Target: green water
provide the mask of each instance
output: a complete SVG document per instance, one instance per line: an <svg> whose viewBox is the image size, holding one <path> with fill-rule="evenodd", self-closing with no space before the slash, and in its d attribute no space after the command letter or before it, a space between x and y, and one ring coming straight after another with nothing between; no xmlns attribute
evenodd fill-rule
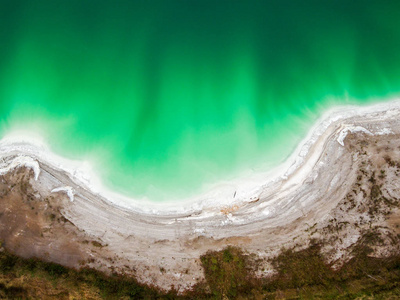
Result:
<svg viewBox="0 0 400 300"><path fill-rule="evenodd" d="M323 111L333 105L349 103L368 103L377 97L388 98L400 92L400 5L399 1L234 1L171 0L149 1L99 1L72 0L64 1L0 0L0 117L2 134L17 129L37 131L44 136L53 151L68 158L90 160L106 185L118 191L135 196L147 196L156 202L198 193L204 185L235 177L245 170L262 170L278 165L289 155Z"/></svg>

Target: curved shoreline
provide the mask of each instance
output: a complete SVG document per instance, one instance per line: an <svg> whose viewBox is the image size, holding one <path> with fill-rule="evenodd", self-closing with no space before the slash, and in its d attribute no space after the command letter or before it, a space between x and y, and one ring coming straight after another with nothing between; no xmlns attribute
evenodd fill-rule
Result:
<svg viewBox="0 0 400 300"><path fill-rule="evenodd" d="M20 158L14 162L10 161L15 157L20 156L27 157L27 164L33 168L32 159L45 165L57 172L64 172L72 181L74 186L78 186L86 190L90 193L108 201L114 205L140 213L165 215L184 214L192 214L211 207L219 208L236 204L241 205L255 201L264 193L264 189L277 182L291 180L295 177L297 181L302 180L301 176L306 176L315 160L316 154L310 154L310 149L320 140L326 136L326 132L333 124L340 124L348 120L341 134L352 131L351 118L359 118L368 114L400 111L400 99L363 106L350 105L346 106L338 106L328 110L319 118L293 152L282 164L268 171L243 175L231 181L222 181L208 187L200 195L176 201L170 201L158 203L145 198L135 199L115 192L103 186L99 178L92 169L89 162L66 159L50 151L48 147L40 138L29 132L12 132L0 140L0 169L7 168L7 164L22 165L26 164ZM389 132L375 130L372 134L384 134ZM343 146L340 140L344 138L346 134L342 137L338 136L338 142ZM64 186L58 186L53 189L64 188Z"/></svg>
<svg viewBox="0 0 400 300"><path fill-rule="evenodd" d="M299 154L286 171L275 175L275 179L265 183L256 198L208 204L207 202L192 204L189 209L171 210L137 210L116 205L78 182L72 173L65 172L60 166L50 165L51 158L38 155L33 151L40 148L18 143L18 150L8 147L4 142L0 143L2 183L13 189L17 183L22 191L26 189L23 178L29 178L30 192L25 195L28 199L14 205L28 205L28 209L21 212L22 221L17 222L18 231L6 230L12 235L11 240L36 246L26 256L41 256L47 253L49 260L79 267L82 260L87 265L102 270L117 270L137 276L138 280L169 289L172 281L180 289L186 289L202 279L204 275L198 258L209 250L219 250L228 245L237 245L264 258L273 256L283 247L289 247L297 243L307 243L309 236L306 229L315 223L327 222L333 211L353 187L359 174L360 152L353 149L354 145L368 139L396 144L394 155L400 162L397 146L400 147L400 101L393 101L388 103L369 106L352 111L350 107L339 113L331 113L329 119L322 119L309 134L307 140L295 150ZM32 218L37 218L30 209L31 204L41 205L41 214L60 216L58 223L49 217L42 222L46 232L44 238L37 233L32 240L25 240L23 234ZM396 182L391 181L391 193L400 199L400 188ZM360 234L354 231L344 244L356 242ZM17 166L23 166L34 170L28 172L18 171ZM90 240L101 247L87 245ZM10 198L7 203L12 206L15 200ZM15 191L14 197L20 196L21 192ZM161 267L169 273L159 273ZM14 251L24 251L17 247Z"/></svg>

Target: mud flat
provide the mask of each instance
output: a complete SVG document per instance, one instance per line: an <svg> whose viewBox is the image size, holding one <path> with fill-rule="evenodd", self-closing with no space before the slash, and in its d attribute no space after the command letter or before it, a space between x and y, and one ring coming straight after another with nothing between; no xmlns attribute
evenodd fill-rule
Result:
<svg viewBox="0 0 400 300"><path fill-rule="evenodd" d="M399 169L400 163L400 101L391 101L386 103L365 107L341 107L326 113L284 165L272 172L255 176L253 185L248 178L242 186L239 181L227 185L233 190L219 192L218 187L190 201L160 205L126 199L101 188L91 176L78 168L83 163L64 160L49 152L39 143L9 135L0 142L1 163L0 206L0 238L8 250L25 257L34 256L73 267L89 266L100 270L132 274L140 281L167 289L173 285L183 291L204 278L199 257L209 250L219 250L229 245L239 246L249 253L255 253L265 261L259 272L260 276L272 272L267 259L277 254L282 247L306 247L312 237L331 241L323 248L329 260L338 264L348 259L350 247L359 240L365 230L378 225L396 234L398 202L400 195ZM376 251L376 255L384 255L385 251L394 251L393 245Z"/></svg>

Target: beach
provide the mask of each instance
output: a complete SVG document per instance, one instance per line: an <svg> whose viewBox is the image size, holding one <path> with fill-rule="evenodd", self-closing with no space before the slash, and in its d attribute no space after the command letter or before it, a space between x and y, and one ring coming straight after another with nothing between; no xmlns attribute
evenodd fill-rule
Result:
<svg viewBox="0 0 400 300"><path fill-rule="evenodd" d="M30 257L34 256L74 267L87 266L108 272L113 271L133 275L140 281L168 289L172 284L180 290L185 290L204 278L199 257L210 250L219 250L229 245L237 246L264 259L274 257L282 247L305 246L309 243L310 236L306 229L315 224L321 228L330 220L358 179L362 155L369 157L371 166L382 162L381 145L390 143L385 153L396 159L398 155L396 147L400 146L400 101L394 100L367 106L345 106L332 109L324 114L285 163L276 169L216 185L198 196L178 203L153 203L138 199L129 199L104 188L83 162L66 160L48 151L45 145L38 140L25 138L21 133L6 136L0 143L2 187L4 194L2 208L13 205L13 221L2 222L1 237L9 249L23 256ZM358 240L359 234L351 231L331 255L337 260L344 259L347 247ZM394 179L388 183L393 197L400 197L398 182ZM368 143L370 153L364 154L357 148L361 141ZM263 273L274 272L265 261ZM32 207L29 211L24 208L28 202ZM35 245L27 248L26 244Z"/></svg>

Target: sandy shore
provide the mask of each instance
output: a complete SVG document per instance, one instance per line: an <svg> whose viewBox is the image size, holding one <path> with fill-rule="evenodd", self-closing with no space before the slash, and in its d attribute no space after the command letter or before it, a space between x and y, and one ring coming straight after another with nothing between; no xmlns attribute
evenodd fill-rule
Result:
<svg viewBox="0 0 400 300"><path fill-rule="evenodd" d="M254 180L246 179L243 185L238 181L224 185L222 191L217 188L180 204L175 203L158 205L133 201L107 191L98 184L93 174L83 168L81 162L72 162L47 152L46 147L34 140L29 141L17 136L8 136L0 142L3 208L20 210L20 216L9 220L9 228L0 227L0 234L12 250L26 256L37 256L72 266L88 265L103 270L114 270L137 275L139 280L167 288L172 284L182 289L189 287L204 277L198 258L208 250L220 249L228 245L236 245L265 258L271 257L282 247L307 242L309 235L306 231L312 224L328 222L335 210L353 187L358 175L360 151L355 148L358 142L369 139L369 144L387 143L400 144L400 101L393 101L366 107L341 107L326 113L312 129L287 162L277 170L263 174L254 174ZM392 194L400 197L396 181L391 188ZM357 234L353 234L346 241L356 241ZM28 180L28 188L20 184L24 179ZM21 208L29 202L31 211ZM29 252L23 246L28 243L32 246ZM370 152L379 151L377 146ZM23 191L27 196L18 195Z"/></svg>

